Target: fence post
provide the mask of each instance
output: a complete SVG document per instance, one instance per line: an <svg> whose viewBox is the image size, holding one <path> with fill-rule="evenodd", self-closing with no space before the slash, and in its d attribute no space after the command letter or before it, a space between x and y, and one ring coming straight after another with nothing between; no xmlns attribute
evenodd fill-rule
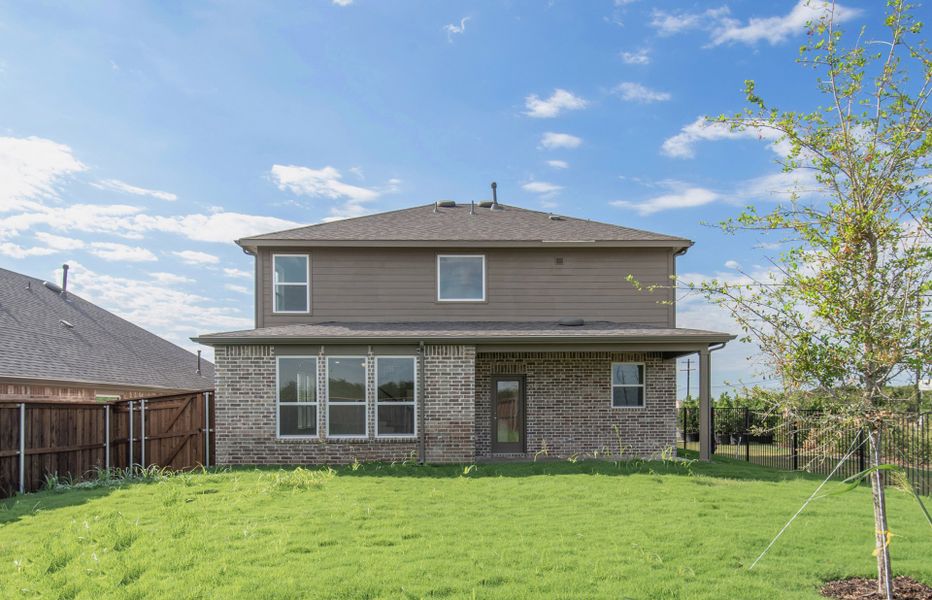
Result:
<svg viewBox="0 0 932 600"><path fill-rule="evenodd" d="M746 462L750 462L750 419L749 408L745 407L744 412L745 410L745 448Z"/></svg>
<svg viewBox="0 0 932 600"><path fill-rule="evenodd" d="M682 414L682 435L683 449L686 450L688 446L687 427L687 414L689 409L685 406L681 408Z"/></svg>
<svg viewBox="0 0 932 600"><path fill-rule="evenodd" d="M141 457L141 465L144 470L146 467L146 432L145 411L146 401L144 398L140 403L141 425L140 423L141 445L141 449L140 453Z"/></svg>
<svg viewBox="0 0 932 600"><path fill-rule="evenodd" d="M128 466L132 472L134 464L134 425L133 421L134 401L130 400L128 403Z"/></svg>
<svg viewBox="0 0 932 600"><path fill-rule="evenodd" d="M105 411L104 419L105 433L104 447L105 455L105 468L108 472L108 476L109 478L110 462L110 405L106 404L104 407Z"/></svg>
<svg viewBox="0 0 932 600"><path fill-rule="evenodd" d="M25 451L26 411L26 403L20 403L19 452L19 493L25 493Z"/></svg>
<svg viewBox="0 0 932 600"><path fill-rule="evenodd" d="M210 392L204 392L204 433L205 455L205 467L210 467Z"/></svg>
<svg viewBox="0 0 932 600"><path fill-rule="evenodd" d="M863 472L865 469L864 439L863 428L859 428L857 433L858 455L858 473Z"/></svg>
<svg viewBox="0 0 932 600"><path fill-rule="evenodd" d="M792 432L792 470L798 470L798 430L797 423L794 422Z"/></svg>

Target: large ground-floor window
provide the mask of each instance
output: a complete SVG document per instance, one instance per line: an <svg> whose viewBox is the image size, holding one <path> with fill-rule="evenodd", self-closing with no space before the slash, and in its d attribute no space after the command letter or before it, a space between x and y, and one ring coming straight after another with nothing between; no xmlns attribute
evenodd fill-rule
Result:
<svg viewBox="0 0 932 600"><path fill-rule="evenodd" d="M317 358L312 356L290 356L288 357L279 357L277 363L277 436L282 437L312 437L317 435Z"/></svg>
<svg viewBox="0 0 932 600"><path fill-rule="evenodd" d="M412 357L377 357L375 361L376 375L376 410L377 436L382 437L411 436L416 434L416 359Z"/></svg>
<svg viewBox="0 0 932 600"><path fill-rule="evenodd" d="M327 422L328 426L327 435L331 437L366 437L368 432L367 419L367 358L360 356L353 357L327 357L326 399L328 414Z"/></svg>

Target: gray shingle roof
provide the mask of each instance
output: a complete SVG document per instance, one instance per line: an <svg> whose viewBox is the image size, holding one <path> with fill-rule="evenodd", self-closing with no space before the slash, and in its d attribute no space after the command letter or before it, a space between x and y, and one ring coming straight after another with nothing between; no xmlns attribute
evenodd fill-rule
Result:
<svg viewBox="0 0 932 600"><path fill-rule="evenodd" d="M308 226L245 238L238 241L243 247L273 241L339 242L344 241L389 242L497 241L504 242L622 242L659 243L672 246L690 246L691 242L685 239L611 224L564 216L552 220L549 213L502 205L500 211L476 206L474 214L469 204L458 204L454 207L438 207L432 204Z"/></svg>
<svg viewBox="0 0 932 600"><path fill-rule="evenodd" d="M45 287L41 280L0 268L0 377L9 377L171 390L200 390L213 388L213 364L202 360L202 375L197 375L195 355L69 292L66 300L58 293ZM72 327L64 326L61 321L69 323Z"/></svg>
<svg viewBox="0 0 932 600"><path fill-rule="evenodd" d="M334 322L288 325L203 335L195 339L199 342L214 345L229 343L259 343L268 341L280 343L335 341L351 342L388 340L429 341L520 341L524 342L543 341L573 341L598 339L603 342L623 342L638 341L715 343L731 340L734 336L719 332L679 328L670 328L601 321L589 321L580 326L563 326L556 322L525 322L479 321L444 322L443 321L390 323L372 322Z"/></svg>

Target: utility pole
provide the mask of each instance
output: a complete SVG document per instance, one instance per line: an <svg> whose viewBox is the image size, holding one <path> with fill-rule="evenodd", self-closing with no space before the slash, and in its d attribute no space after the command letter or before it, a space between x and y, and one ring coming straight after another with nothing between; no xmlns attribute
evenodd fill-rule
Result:
<svg viewBox="0 0 932 600"><path fill-rule="evenodd" d="M686 362L686 368L681 369L679 370L686 373L686 399L690 398L691 382L691 372L695 370L692 366L692 359L687 357Z"/></svg>

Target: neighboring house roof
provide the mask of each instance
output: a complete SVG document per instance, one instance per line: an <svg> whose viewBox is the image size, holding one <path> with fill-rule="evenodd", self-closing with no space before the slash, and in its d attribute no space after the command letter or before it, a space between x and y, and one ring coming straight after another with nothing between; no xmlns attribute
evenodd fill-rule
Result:
<svg viewBox="0 0 932 600"><path fill-rule="evenodd" d="M735 336L719 332L680 328L670 328L601 321L589 321L577 326L562 325L558 322L463 321L457 322L430 321L389 323L373 322L334 322L288 325L202 335L194 340L209 345L218 345L238 343L343 343L356 341L360 343L413 342L449 343L460 342L507 343L511 342L568 343L594 342L601 343L665 343L686 342L699 344L731 341Z"/></svg>
<svg viewBox="0 0 932 600"><path fill-rule="evenodd" d="M213 364L201 360L201 375L196 374L197 356L69 292L66 296L46 287L41 280L0 268L0 378L9 378L80 384L111 385L169 391L211 389L213 385Z"/></svg>
<svg viewBox="0 0 932 600"><path fill-rule="evenodd" d="M537 246L550 244L592 246L643 246L688 248L693 242L683 238L594 221L503 205L498 210L461 203L451 206L432 204L313 225L240 239L236 242L243 247L298 245L396 245L463 246L474 245Z"/></svg>

